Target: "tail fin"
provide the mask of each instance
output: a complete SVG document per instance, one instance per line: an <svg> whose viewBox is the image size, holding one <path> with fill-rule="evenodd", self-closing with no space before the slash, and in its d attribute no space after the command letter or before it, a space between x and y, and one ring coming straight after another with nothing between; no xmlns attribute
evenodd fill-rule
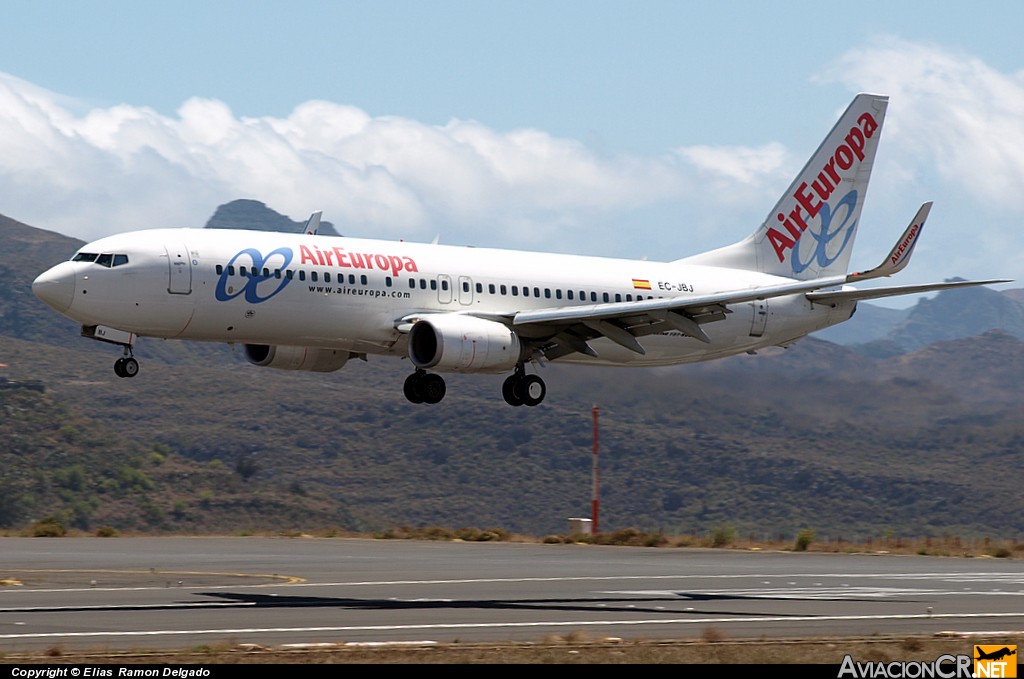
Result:
<svg viewBox="0 0 1024 679"><path fill-rule="evenodd" d="M322 215L322 211L317 211L311 214L311 215L303 227L303 232L307 235L316 235L318 231Z"/></svg>
<svg viewBox="0 0 1024 679"><path fill-rule="evenodd" d="M758 229L744 240L733 245L682 260L687 263L746 269L803 280L846 273L888 102L888 96L859 93Z"/></svg>

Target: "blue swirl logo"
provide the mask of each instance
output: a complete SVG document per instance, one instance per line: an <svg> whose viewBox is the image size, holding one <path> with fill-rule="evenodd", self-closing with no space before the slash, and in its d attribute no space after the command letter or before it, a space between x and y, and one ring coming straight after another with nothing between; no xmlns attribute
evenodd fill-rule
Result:
<svg viewBox="0 0 1024 679"><path fill-rule="evenodd" d="M229 301L242 295L249 304L257 304L268 300L283 290L291 282L291 278L283 275L279 278L271 272L275 269L284 271L293 259L293 252L290 248L281 247L264 256L260 251L253 248L244 249L232 257L220 276L215 291L215 298L220 301ZM244 282L239 286L233 286L234 268L238 264ZM261 283L275 282L276 286L263 285L261 294Z"/></svg>
<svg viewBox="0 0 1024 679"><path fill-rule="evenodd" d="M821 226L818 232L808 229L805 235L809 234L815 242L811 255L806 262L800 262L800 241L793 249L791 256L792 271L797 274L802 273L814 260L823 270L833 263L847 247L856 230L856 219L851 219L855 210L858 194L854 188L837 202L834 211L828 203L822 203L820 212ZM842 240L830 256L829 250L832 242L842 235ZM837 213L842 213L842 219L834 230L830 230Z"/></svg>

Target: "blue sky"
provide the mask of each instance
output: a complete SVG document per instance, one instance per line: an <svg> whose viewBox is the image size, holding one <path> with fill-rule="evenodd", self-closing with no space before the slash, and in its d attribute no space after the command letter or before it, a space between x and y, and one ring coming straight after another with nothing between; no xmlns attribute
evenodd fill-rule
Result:
<svg viewBox="0 0 1024 679"><path fill-rule="evenodd" d="M30 2L0 0L0 21L7 29L0 45L0 214L84 239L149 226L201 226L220 202L254 197L298 220L317 208L346 235L430 240L439 232L443 242L671 259L732 242L752 231L857 91L877 91L892 97L853 265L876 265L923 200L937 201L921 246L901 281L920 282L957 275L1024 277L1024 152L1024 53L1019 46L1024 7L1014 2L949 3L693 2Z"/></svg>

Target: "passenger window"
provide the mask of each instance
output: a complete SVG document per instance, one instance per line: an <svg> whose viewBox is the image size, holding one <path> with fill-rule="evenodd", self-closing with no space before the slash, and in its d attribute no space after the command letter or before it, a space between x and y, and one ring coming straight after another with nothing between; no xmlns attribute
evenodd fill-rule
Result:
<svg viewBox="0 0 1024 679"><path fill-rule="evenodd" d="M318 282L318 273L314 271L310 273L310 280L313 282Z"/></svg>
<svg viewBox="0 0 1024 679"><path fill-rule="evenodd" d="M365 275L361 275L360 278L360 283L363 285L367 285L368 281L367 276Z"/></svg>
<svg viewBox="0 0 1024 679"><path fill-rule="evenodd" d="M511 285L511 292L512 296L518 296L518 286L513 285L512 287Z"/></svg>
<svg viewBox="0 0 1024 679"><path fill-rule="evenodd" d="M476 287L476 292L479 294L483 292L483 287L481 283L477 283L475 287Z"/></svg>
<svg viewBox="0 0 1024 679"><path fill-rule="evenodd" d="M215 270L217 275L222 275L223 273L223 266L219 264L215 266Z"/></svg>
<svg viewBox="0 0 1024 679"><path fill-rule="evenodd" d="M415 279L410 278L409 281L409 288L411 289L415 289L416 285Z"/></svg>
<svg viewBox="0 0 1024 679"><path fill-rule="evenodd" d="M567 299L569 300L573 300L574 298L574 294L572 290L568 290L567 293Z"/></svg>
<svg viewBox="0 0 1024 679"><path fill-rule="evenodd" d="M597 300L597 293L593 291L591 293L591 300L592 302L596 302Z"/></svg>
<svg viewBox="0 0 1024 679"><path fill-rule="evenodd" d="M602 298L605 303L609 302L610 298L609 293L605 292Z"/></svg>
<svg viewBox="0 0 1024 679"><path fill-rule="evenodd" d="M325 272L324 275L324 282L330 283L329 282L331 281L330 274L329 272Z"/></svg>
<svg viewBox="0 0 1024 679"><path fill-rule="evenodd" d="M386 287L392 287L392 277L388 275L385 279L385 283Z"/></svg>
<svg viewBox="0 0 1024 679"><path fill-rule="evenodd" d="M496 293L496 289L495 284L489 284L488 286L488 290L490 294L494 294Z"/></svg>
<svg viewBox="0 0 1024 679"><path fill-rule="evenodd" d="M425 290L427 287L426 280L424 279L420 279L420 289Z"/></svg>
<svg viewBox="0 0 1024 679"><path fill-rule="evenodd" d="M523 295L524 297L528 297L530 296L530 292L529 287L525 286L523 288ZM514 288L513 288L513 292L516 289ZM512 293L515 294L514 292Z"/></svg>
<svg viewBox="0 0 1024 679"><path fill-rule="evenodd" d="M292 270L287 270L286 272L286 276L289 280L293 280L294 278L294 271Z"/></svg>
<svg viewBox="0 0 1024 679"><path fill-rule="evenodd" d="M562 290L560 289L556 289L555 292L556 299L562 299Z"/></svg>
<svg viewBox="0 0 1024 679"><path fill-rule="evenodd" d="M233 276L235 275L234 266L230 264L227 268L228 274L229 276Z"/></svg>
<svg viewBox="0 0 1024 679"><path fill-rule="evenodd" d="M506 295L507 293L507 289L506 285L502 284L500 286L500 294L502 295Z"/></svg>
<svg viewBox="0 0 1024 679"><path fill-rule="evenodd" d="M437 281L433 279L430 282L430 286L431 290L437 290Z"/></svg>
<svg viewBox="0 0 1024 679"><path fill-rule="evenodd" d="M299 280L301 281L305 281L306 279L306 273L304 270L300 270L299 273Z"/></svg>

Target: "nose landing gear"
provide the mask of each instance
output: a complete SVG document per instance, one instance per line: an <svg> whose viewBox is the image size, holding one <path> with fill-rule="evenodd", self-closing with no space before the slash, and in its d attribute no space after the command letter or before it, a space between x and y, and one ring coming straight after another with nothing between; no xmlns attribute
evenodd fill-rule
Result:
<svg viewBox="0 0 1024 679"><path fill-rule="evenodd" d="M130 345L124 345L124 357L117 360L114 365L114 371L117 376L123 378L131 378L138 374L139 370L139 363L132 354Z"/></svg>
<svg viewBox="0 0 1024 679"><path fill-rule="evenodd" d="M83 325L81 329L81 336L123 347L123 357L114 362L114 371L117 376L123 378L130 378L136 376L139 371L139 362L133 357L133 345L137 336L133 333L105 326L93 325Z"/></svg>

